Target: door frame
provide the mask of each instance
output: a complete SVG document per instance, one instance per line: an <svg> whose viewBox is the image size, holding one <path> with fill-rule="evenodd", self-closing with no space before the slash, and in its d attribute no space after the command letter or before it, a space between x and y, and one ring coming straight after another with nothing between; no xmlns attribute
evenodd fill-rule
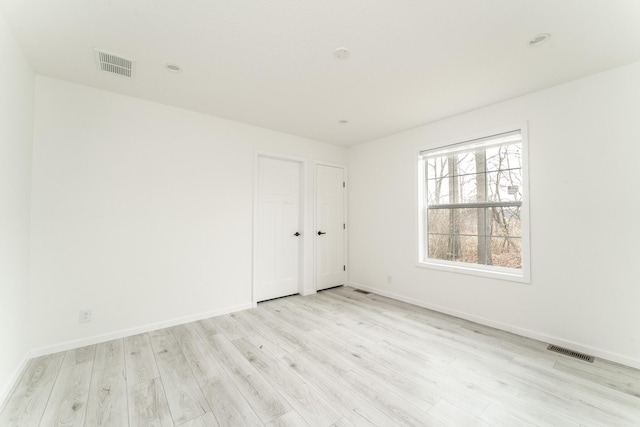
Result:
<svg viewBox="0 0 640 427"><path fill-rule="evenodd" d="M255 150L254 155L253 178L253 215L252 238L252 275L251 298L253 308L257 307L255 287L257 282L257 268L258 212L259 169L261 158L267 158L295 162L300 165L300 213L301 241L299 246L298 263L298 291L301 295L304 290L304 264L305 246L306 224L306 203L307 191L306 186L307 178L307 160L303 158L284 155L274 152Z"/></svg>
<svg viewBox="0 0 640 427"><path fill-rule="evenodd" d="M314 291L317 292L318 280L317 281L318 263L318 237L316 233L318 225L317 213L318 205L318 183L317 170L318 166L325 166L338 168L343 170L343 179L345 183L345 187L343 189L343 216L344 224L349 225L347 220L348 216L347 197L348 188L347 167L343 164L320 161L314 161L314 195L313 216L314 232L313 230L314 246L313 279ZM343 239L344 252L343 259L344 265L348 267L348 233L349 229L345 228ZM348 285L349 281L349 269L346 269L344 277L345 281L344 286Z"/></svg>

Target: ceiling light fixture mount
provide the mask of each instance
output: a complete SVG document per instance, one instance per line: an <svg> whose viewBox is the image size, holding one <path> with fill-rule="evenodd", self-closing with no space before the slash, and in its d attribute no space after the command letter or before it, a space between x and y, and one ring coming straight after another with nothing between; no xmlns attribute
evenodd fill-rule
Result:
<svg viewBox="0 0 640 427"><path fill-rule="evenodd" d="M546 42L551 36L549 33L543 33L536 35L529 40L529 45L532 46L537 46L542 44Z"/></svg>
<svg viewBox="0 0 640 427"><path fill-rule="evenodd" d="M166 69L171 72L177 73L182 71L181 67L179 65L171 63L167 63L165 66Z"/></svg>
<svg viewBox="0 0 640 427"><path fill-rule="evenodd" d="M338 59L339 59L343 60L348 58L350 54L349 50L348 49L344 47L339 47L341 48L337 48L334 52L334 56Z"/></svg>

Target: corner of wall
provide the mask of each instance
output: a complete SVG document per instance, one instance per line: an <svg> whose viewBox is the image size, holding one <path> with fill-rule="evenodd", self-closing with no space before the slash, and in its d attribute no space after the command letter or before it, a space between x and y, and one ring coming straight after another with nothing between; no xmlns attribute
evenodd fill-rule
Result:
<svg viewBox="0 0 640 427"><path fill-rule="evenodd" d="M29 305L28 295L29 283L31 176L34 106L34 73L3 18L0 14L0 49L3 53L3 71L0 75L0 91L3 95L0 99L0 205L4 205L0 213L0 253L2 257L0 263L0 346L0 401L4 401L28 362L28 344L29 330L27 325Z"/></svg>

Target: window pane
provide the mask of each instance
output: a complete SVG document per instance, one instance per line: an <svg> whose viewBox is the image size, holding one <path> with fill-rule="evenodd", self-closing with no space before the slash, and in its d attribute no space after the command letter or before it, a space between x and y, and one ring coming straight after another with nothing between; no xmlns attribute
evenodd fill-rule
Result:
<svg viewBox="0 0 640 427"><path fill-rule="evenodd" d="M520 168L522 167L522 153L520 144L513 144L505 146L488 148L486 151L486 157L487 171L494 171L507 169Z"/></svg>
<svg viewBox="0 0 640 427"><path fill-rule="evenodd" d="M448 260L452 260L453 258L451 250L451 235L439 235L429 235L428 248L428 257L434 259Z"/></svg>
<svg viewBox="0 0 640 427"><path fill-rule="evenodd" d="M490 217L490 232L492 236L514 236L518 237L521 236L521 230L520 207L494 207L488 209Z"/></svg>
<svg viewBox="0 0 640 427"><path fill-rule="evenodd" d="M440 179L429 179L427 182L428 193L427 200L428 205L432 205L445 204L449 203L450 199L449 194L449 178Z"/></svg>
<svg viewBox="0 0 640 427"><path fill-rule="evenodd" d="M477 185L478 179L477 174L472 174L470 175L465 175L457 177L458 193L458 197L456 203L473 203L477 202Z"/></svg>
<svg viewBox="0 0 640 427"><path fill-rule="evenodd" d="M488 200L495 202L522 201L522 181L521 170L516 170L493 172L487 173L487 180Z"/></svg>
<svg viewBox="0 0 640 427"><path fill-rule="evenodd" d="M428 232L430 233L451 234L451 209L430 209L428 212Z"/></svg>
<svg viewBox="0 0 640 427"><path fill-rule="evenodd" d="M521 238L511 238L493 237L491 240L491 244L490 265L518 269L522 268L521 251Z"/></svg>
<svg viewBox="0 0 640 427"><path fill-rule="evenodd" d="M449 168L448 167L448 157L439 157L437 158L429 158L427 162L427 175L429 179L440 179L448 177Z"/></svg>
<svg viewBox="0 0 640 427"><path fill-rule="evenodd" d="M456 156L457 172L458 175L475 174L476 172L475 153L471 152L460 154Z"/></svg>
<svg viewBox="0 0 640 427"><path fill-rule="evenodd" d="M481 209L470 208L468 209L454 209L454 229L452 233L460 235L478 235L478 217L483 221ZM481 230L482 228L482 222L481 224Z"/></svg>
<svg viewBox="0 0 640 427"><path fill-rule="evenodd" d="M455 261L470 263L478 263L478 237L473 236L455 236Z"/></svg>

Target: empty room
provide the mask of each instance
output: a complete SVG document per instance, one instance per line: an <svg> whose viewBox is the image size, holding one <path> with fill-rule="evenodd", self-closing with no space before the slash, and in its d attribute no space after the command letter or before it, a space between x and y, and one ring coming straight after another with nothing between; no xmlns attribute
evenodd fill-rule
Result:
<svg viewBox="0 0 640 427"><path fill-rule="evenodd" d="M640 3L636 0L585 1L363 0L323 1L299 0L0 0L0 426L112 426L116 427L315 426L640 426L640 198L638 194L640 150Z"/></svg>

